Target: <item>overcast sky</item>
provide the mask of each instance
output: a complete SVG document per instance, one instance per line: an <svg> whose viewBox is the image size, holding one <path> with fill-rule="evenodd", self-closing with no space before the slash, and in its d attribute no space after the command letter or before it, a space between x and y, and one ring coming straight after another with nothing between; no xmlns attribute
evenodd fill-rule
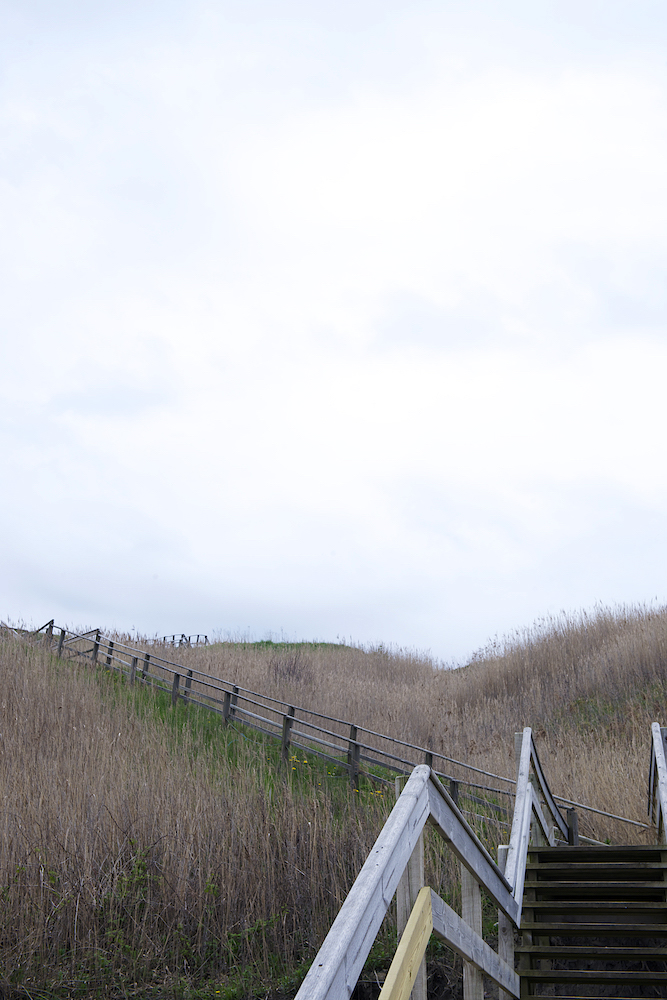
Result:
<svg viewBox="0 0 667 1000"><path fill-rule="evenodd" d="M665 2L641 0L411 1L163 0L0 0L0 618L156 633L195 632L390 643L459 662L492 638L564 609L630 602L667 602L667 86Z"/></svg>

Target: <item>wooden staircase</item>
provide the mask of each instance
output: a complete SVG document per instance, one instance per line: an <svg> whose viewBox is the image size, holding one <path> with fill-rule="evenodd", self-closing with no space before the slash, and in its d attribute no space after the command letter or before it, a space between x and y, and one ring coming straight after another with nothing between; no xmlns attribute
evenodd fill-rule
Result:
<svg viewBox="0 0 667 1000"><path fill-rule="evenodd" d="M522 997L543 996L578 998L667 998L667 847L562 847L529 848L521 924L521 944L516 950Z"/></svg>

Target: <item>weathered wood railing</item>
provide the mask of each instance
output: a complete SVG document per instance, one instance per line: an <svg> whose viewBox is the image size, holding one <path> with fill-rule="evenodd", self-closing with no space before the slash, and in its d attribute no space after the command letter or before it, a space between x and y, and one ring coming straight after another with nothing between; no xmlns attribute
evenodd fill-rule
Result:
<svg viewBox="0 0 667 1000"><path fill-rule="evenodd" d="M658 844L667 844L667 728L662 727L657 722L652 724L651 754L649 772L648 808L649 818L656 828Z"/></svg>
<svg viewBox="0 0 667 1000"><path fill-rule="evenodd" d="M234 685L219 678L160 657L154 646L140 649L131 647L96 630L81 634L57 627L52 619L38 630L15 628L0 622L0 635L12 635L45 643L56 650L58 656L82 657L106 665L109 669L123 674L131 683L140 682L169 693L173 703L192 704L219 713L227 723L239 723L280 740L285 761L301 752L330 761L347 771L356 788L362 776L375 783L391 784L394 774L407 775L419 763L423 762L434 768L440 779L446 783L454 800L472 821L486 823L491 816L498 827L508 827L514 796L514 780L434 751L307 709ZM555 795L559 802L634 826L647 828L646 824Z"/></svg>
<svg viewBox="0 0 667 1000"><path fill-rule="evenodd" d="M62 657L83 658L123 675L131 684L141 683L169 694L173 705L180 703L196 706L218 713L227 724L238 723L279 740L283 759L289 765L291 758L300 753L330 761L348 772L355 788L362 777L374 783L393 785L394 775L408 775L420 761L433 766L440 779L447 783L451 796L472 820L477 814L485 822L491 815L499 826L508 828L514 791L512 780L421 747L389 737L366 728L267 696L164 658L154 648L138 649L104 635L98 630L80 634L55 627L50 621L41 636ZM475 781L474 774L488 780Z"/></svg>
<svg viewBox="0 0 667 1000"><path fill-rule="evenodd" d="M529 843L554 843L558 836L571 843L575 835L557 808L541 768L529 727L517 736L518 764L516 801L510 844L499 848L499 864L495 863L445 788L427 765L416 766L316 957L298 993L297 1000L346 1000L350 997L395 892L400 940L379 1000L406 1000L412 991L414 1000L426 1000L424 955L432 932L464 959L464 1000L484 1000L483 976L489 977L506 997L520 997L520 980L514 969L514 929L520 925L527 856ZM423 885L423 827L430 822L462 864L462 915L457 914L433 889ZM482 890L498 905L498 952L494 952L482 937ZM408 920L402 919L409 903L411 910Z"/></svg>

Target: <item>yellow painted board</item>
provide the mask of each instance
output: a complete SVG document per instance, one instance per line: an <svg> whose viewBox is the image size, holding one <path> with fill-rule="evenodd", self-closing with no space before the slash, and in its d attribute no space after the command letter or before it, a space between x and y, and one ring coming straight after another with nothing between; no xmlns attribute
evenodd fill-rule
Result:
<svg viewBox="0 0 667 1000"><path fill-rule="evenodd" d="M418 971L433 929L431 898L431 888L423 887L420 891L405 928L379 996L379 1000L408 1000Z"/></svg>

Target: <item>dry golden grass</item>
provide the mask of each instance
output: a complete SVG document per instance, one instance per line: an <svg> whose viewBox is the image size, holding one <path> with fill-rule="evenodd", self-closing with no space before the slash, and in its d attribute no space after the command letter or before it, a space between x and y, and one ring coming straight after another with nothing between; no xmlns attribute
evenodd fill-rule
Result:
<svg viewBox="0 0 667 1000"><path fill-rule="evenodd" d="M215 739L207 749L188 724L177 734L148 708L138 715L116 680L88 667L56 662L45 652L7 640L0 643L0 662L5 683L0 701L2 828L0 832L0 956L7 979L42 978L55 967L85 984L117 973L127 980L176 975L228 974L239 969L254 969L259 977L275 976L313 955L371 846L387 809L369 796L361 808L349 794L306 785L306 792L271 767L260 745L235 737L231 754Z"/></svg>
<svg viewBox="0 0 667 1000"><path fill-rule="evenodd" d="M4 686L0 704L1 792L4 805L0 846L0 954L7 979L53 984L56 973L85 992L95 983L144 981L228 976L249 969L266 982L313 956L381 826L391 802L364 791L356 798L343 778L337 786L279 770L262 744L217 724L217 737L201 736L193 710L179 709L180 730L156 710L151 692L129 689L101 670L53 658L44 650L5 637L0 642ZM667 722L667 612L630 609L545 621L531 631L494 643L457 671L441 671L427 658L395 651L303 646L295 659L294 650L225 643L206 648L159 651L175 660L246 687L392 735L506 775L514 773L513 733L531 724L545 771L555 793L642 821L645 817L650 722ZM644 834L608 819L580 814L581 831L600 840L639 842ZM430 849L430 882L455 895L454 868ZM506 839L507 830L497 829L488 839Z"/></svg>
<svg viewBox="0 0 667 1000"><path fill-rule="evenodd" d="M531 629L490 644L461 669L439 670L429 657L382 649L370 651L346 647L303 646L296 671L286 670L287 651L248 644L226 644L164 652L180 662L254 690L355 723L510 777L514 775L513 734L529 724L534 730L546 775L555 794L646 823L646 790L651 721L667 722L667 611L641 608L601 609L575 616L547 619ZM641 830L582 813L583 832L597 839L642 841Z"/></svg>

